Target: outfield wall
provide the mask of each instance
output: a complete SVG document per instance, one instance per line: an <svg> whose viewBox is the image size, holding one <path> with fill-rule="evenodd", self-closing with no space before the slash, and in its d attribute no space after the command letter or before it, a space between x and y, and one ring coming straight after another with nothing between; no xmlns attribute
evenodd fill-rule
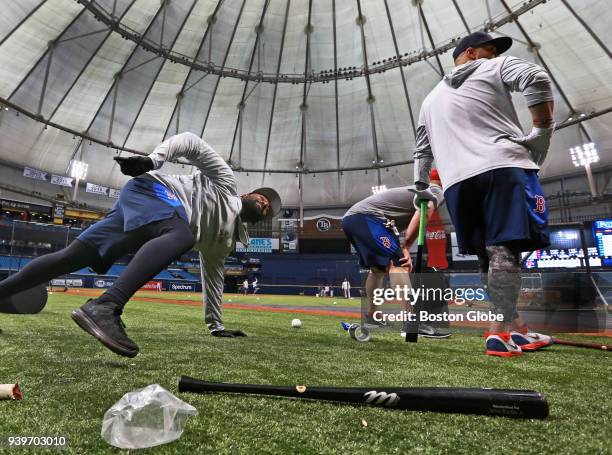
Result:
<svg viewBox="0 0 612 455"><path fill-rule="evenodd" d="M105 289L110 288L114 283L118 277L111 276L83 275L75 275L69 275L65 278L59 278L51 281L52 286L61 287L65 285L71 288L82 288ZM155 286L151 285L143 287L143 289L154 291L159 290L175 292L200 292L202 289L200 282L181 280L165 280L152 280L147 284L161 284L161 290Z"/></svg>

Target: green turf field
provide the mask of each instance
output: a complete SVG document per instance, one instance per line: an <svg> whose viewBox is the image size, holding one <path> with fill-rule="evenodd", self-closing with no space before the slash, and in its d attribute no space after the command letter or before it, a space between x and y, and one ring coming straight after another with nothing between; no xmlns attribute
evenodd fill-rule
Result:
<svg viewBox="0 0 612 455"><path fill-rule="evenodd" d="M323 297L319 298L311 296L294 296L274 295L258 294L254 295L250 294L246 295L240 294L226 294L223 301L234 303L246 303L260 305L284 305L309 306L331 306L335 305L340 308L344 307L351 308L359 308L361 304L361 297L355 297L351 299L346 299L342 297ZM168 292L156 292L142 291L137 294L140 297L159 299L175 298L181 300L190 300L200 302L202 298L200 293Z"/></svg>
<svg viewBox="0 0 612 455"><path fill-rule="evenodd" d="M358 344L339 328L339 317L302 315L303 329L292 329L289 322L297 315L240 310L225 310L226 326L244 329L250 336L244 339L222 339L210 337L202 322L202 308L140 301L130 303L124 316L128 332L140 346L141 352L134 360L116 356L76 326L69 317L69 311L84 301L84 297L53 293L44 312L36 316L0 315L0 355L0 384L20 380L25 397L21 402L0 401L0 436L54 435L68 437L70 450L61 453L117 453L100 438L103 413L125 393L156 382L199 409L200 416L190 419L181 440L150 450L145 453L225 454L294 453L353 453L512 454L610 453L612 447L610 381L612 374L612 353L561 346L509 360L484 356L482 340L473 332L461 331L448 340L423 340L416 345L404 343L396 334L375 335L375 342ZM451 386L537 389L549 397L551 418L542 421L401 411L285 399L215 395L177 394L177 379L182 374L212 381L349 386ZM282 297L285 303L295 302L294 297Z"/></svg>

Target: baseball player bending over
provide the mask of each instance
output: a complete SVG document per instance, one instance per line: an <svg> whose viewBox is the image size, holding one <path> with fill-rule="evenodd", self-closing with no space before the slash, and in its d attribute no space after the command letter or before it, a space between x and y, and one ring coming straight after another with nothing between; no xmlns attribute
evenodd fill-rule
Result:
<svg viewBox="0 0 612 455"><path fill-rule="evenodd" d="M431 187L418 192L412 187L401 187L386 190L368 197L352 206L343 217L342 226L346 235L357 251L361 266L370 269L365 285L368 307L365 324L371 325L386 326L384 322L378 321L373 317L376 310L373 304L374 290L383 287L385 273L389 273L390 286L410 287L409 273L412 269L412 262L409 250L418 233L413 230L406 231L412 238L406 238L404 246L400 244L399 232L405 230L409 225L417 209L419 199L425 199L431 202L428 217L443 198L442 189L436 185L431 185Z"/></svg>

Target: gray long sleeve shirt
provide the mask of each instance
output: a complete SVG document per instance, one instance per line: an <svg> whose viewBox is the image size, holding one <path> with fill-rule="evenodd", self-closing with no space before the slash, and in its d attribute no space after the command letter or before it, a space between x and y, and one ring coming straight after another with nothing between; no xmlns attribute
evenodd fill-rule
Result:
<svg viewBox="0 0 612 455"><path fill-rule="evenodd" d="M522 92L529 107L553 100L550 80L547 73L539 66L511 56L501 56L496 58L475 60L456 67L431 91L422 104L417 131L414 170L414 181L426 183L434 159L445 190L454 184L493 169L511 167L538 169L537 165L531 160L528 149L524 146L511 141L507 137L520 137L524 135L512 102L511 92Z"/></svg>
<svg viewBox="0 0 612 455"><path fill-rule="evenodd" d="M210 145L193 133L182 133L171 137L156 147L149 157L153 162L155 169L161 168L163 163L184 158L195 167L191 175L170 175L151 170L149 174L172 190L181 202L190 221L190 225L196 238L195 250L199 251L203 289L202 296L205 307L205 320L210 330L223 329L221 314L221 305L224 282L224 261L232 250L237 239L245 244L249 242L247 232L239 216L242 206L241 200L237 193L237 186L234 174L230 167Z"/></svg>
<svg viewBox="0 0 612 455"><path fill-rule="evenodd" d="M356 214L371 215L383 219L392 220L399 231L405 230L408 226L416 210L413 203L414 194L408 190L413 188L413 186L406 186L386 190L368 197L356 203L345 213L344 217ZM442 204L444 199L441 188L437 185L431 185L431 192L435 195L438 200L438 207Z"/></svg>

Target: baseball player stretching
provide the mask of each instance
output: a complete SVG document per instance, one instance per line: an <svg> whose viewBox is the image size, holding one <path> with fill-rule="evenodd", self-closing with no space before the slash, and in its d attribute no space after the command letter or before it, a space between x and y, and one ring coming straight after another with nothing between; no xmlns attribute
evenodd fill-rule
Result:
<svg viewBox="0 0 612 455"><path fill-rule="evenodd" d="M200 257L206 323L213 336L222 337L246 336L242 331L225 329L221 316L221 304L224 281L224 260L232 250L237 239L245 244L249 241L244 222L255 222L274 215L280 210L281 203L278 194L271 188L261 188L241 197L237 193L235 176L229 165L202 139L191 133L183 133L166 139L149 156L116 157L122 172L133 177L123 188L117 202L105 218L90 227L65 249L36 258L20 271L0 283L0 295L8 296L87 266L101 274L105 273L116 260L128 253L134 253L133 259L112 286L96 299L92 299L72 312L72 318L78 325L112 351L122 356L133 357L139 353L139 346L126 334L121 317L124 307L134 293L173 261L192 248L198 250ZM196 168L191 175L170 175L155 171L166 163L181 158L186 160Z"/></svg>

